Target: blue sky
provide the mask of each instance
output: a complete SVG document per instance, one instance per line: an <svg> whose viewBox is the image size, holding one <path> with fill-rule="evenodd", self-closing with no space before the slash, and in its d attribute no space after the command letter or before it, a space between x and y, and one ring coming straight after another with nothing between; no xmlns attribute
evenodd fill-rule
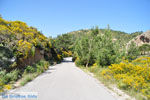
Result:
<svg viewBox="0 0 150 100"><path fill-rule="evenodd" d="M111 29L118 30L130 33L132 32L139 31L145 31L150 29L150 0L0 0L0 13L4 19L9 20L20 20L25 22L29 25L38 28L38 30L43 32L44 35L49 36L56 36L60 34L81 29L93 28L91 27L95 26L99 26L99 28L103 28L107 27L107 24L109 24Z"/></svg>

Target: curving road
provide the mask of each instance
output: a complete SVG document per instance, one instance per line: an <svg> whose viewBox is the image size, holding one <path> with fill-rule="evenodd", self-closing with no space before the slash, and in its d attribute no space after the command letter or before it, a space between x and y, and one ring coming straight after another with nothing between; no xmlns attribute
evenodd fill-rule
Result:
<svg viewBox="0 0 150 100"><path fill-rule="evenodd" d="M51 66L46 72L39 76L31 82L30 82L24 86L19 88L12 91L11 92L23 93L28 92L35 92L37 96L38 99L30 99L33 100L116 100L104 87L96 82L94 78L81 70L80 68L76 67L74 63L72 61L71 63L71 58L65 58L64 62L61 63L54 66ZM21 99L15 99L18 100L23 100ZM27 99L22 99L25 100ZM13 98L12 100L14 100ZM28 98L27 100L29 100Z"/></svg>

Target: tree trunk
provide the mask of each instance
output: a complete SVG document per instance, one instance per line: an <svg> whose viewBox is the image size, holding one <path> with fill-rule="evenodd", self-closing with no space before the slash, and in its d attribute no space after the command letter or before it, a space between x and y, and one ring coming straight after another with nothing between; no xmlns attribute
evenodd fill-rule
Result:
<svg viewBox="0 0 150 100"><path fill-rule="evenodd" d="M87 61L86 68L88 68L88 63Z"/></svg>

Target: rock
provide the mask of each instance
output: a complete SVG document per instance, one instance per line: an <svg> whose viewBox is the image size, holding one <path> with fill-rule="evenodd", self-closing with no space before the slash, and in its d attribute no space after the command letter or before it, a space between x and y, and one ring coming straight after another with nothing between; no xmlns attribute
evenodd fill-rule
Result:
<svg viewBox="0 0 150 100"><path fill-rule="evenodd" d="M138 46L140 46L144 44L150 44L150 30L149 30L145 32L140 35L138 35L138 36L127 43L127 47L125 48L128 48L131 43L132 42L133 42Z"/></svg>

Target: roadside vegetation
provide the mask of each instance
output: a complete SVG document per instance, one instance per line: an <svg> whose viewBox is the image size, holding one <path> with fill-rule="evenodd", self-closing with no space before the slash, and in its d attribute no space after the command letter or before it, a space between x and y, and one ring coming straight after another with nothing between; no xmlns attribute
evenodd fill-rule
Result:
<svg viewBox="0 0 150 100"><path fill-rule="evenodd" d="M50 63L44 60L42 60L37 63L31 66L27 66L25 70L24 71L24 72L20 81L20 85L24 85L28 82L31 81L36 77L45 71L49 68Z"/></svg>
<svg viewBox="0 0 150 100"><path fill-rule="evenodd" d="M149 68L150 62L150 57L140 57L130 62L127 60L123 60L121 63L117 64L113 64L109 66L105 69L100 72L100 73L105 80L114 81L113 83L116 83L118 87L124 90L127 90L131 95L136 97L138 99L143 99L143 100L147 98L149 100L150 98L150 83L149 85L150 79L150 66Z"/></svg>
<svg viewBox="0 0 150 100"><path fill-rule="evenodd" d="M150 77L149 78L150 71L149 64L150 59L149 55L150 45L148 44L144 44L138 47L134 42L131 42L127 48L127 43L134 38L142 33L143 32L137 32L130 34L125 33L123 32L110 30L109 25L107 29L100 29L97 27L90 30L81 30L62 35L57 37L56 40L60 42L60 45L56 45L59 47L70 48L72 48L67 50L71 50L73 58L73 61L75 61L75 64L83 69L87 70L91 72L106 85L111 87L113 83L115 85L119 88L123 90L130 95L138 100L149 100L150 98L150 91L149 87ZM67 39L67 43L62 45L61 43Z"/></svg>
<svg viewBox="0 0 150 100"><path fill-rule="evenodd" d="M44 36L41 32L36 29L36 28L28 26L26 23L19 21L7 21L0 17L0 92L2 92L9 89L14 88L14 84L19 80L21 80L21 85L25 85L27 82L32 80L37 76L43 72L48 69L49 65L50 65L61 62L61 61L63 58L56 50L52 44L53 39L48 38Z"/></svg>
<svg viewBox="0 0 150 100"><path fill-rule="evenodd" d="M68 33L60 35L56 38L46 37L39 31L36 28L28 26L26 23L19 21L7 21L0 17L0 92L3 92L15 87L14 83L19 82L20 85L24 85L48 69L49 66L53 64L60 63L64 57L72 57L76 65L85 69L93 73L99 79L104 83L108 85L114 84L138 100L150 100L150 67L149 69L150 61L150 44L145 44L138 46L132 41L127 47L127 43L137 36L142 34L142 32L137 32L129 34L124 32L111 30L109 26L105 29L100 29L97 27L87 30L83 30L75 31Z"/></svg>

